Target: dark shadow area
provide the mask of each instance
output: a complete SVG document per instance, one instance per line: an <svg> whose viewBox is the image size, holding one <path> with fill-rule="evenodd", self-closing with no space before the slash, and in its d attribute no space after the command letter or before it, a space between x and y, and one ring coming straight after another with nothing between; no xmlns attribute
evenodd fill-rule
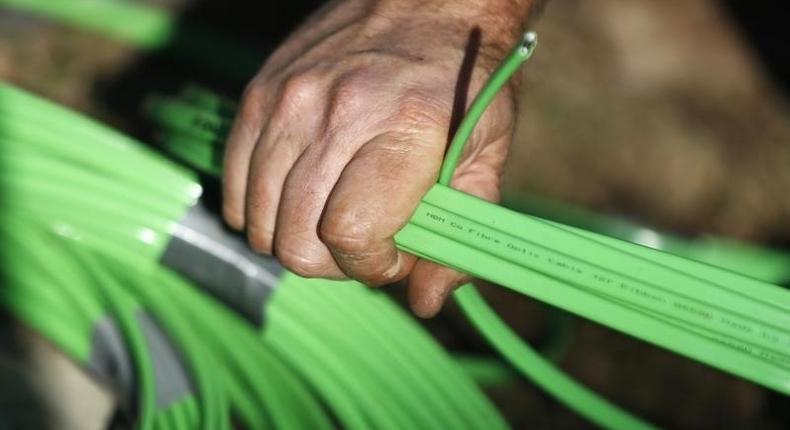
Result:
<svg viewBox="0 0 790 430"><path fill-rule="evenodd" d="M753 47L766 69L781 87L786 97L790 95L790 53L787 44L790 39L790 28L787 24L787 5L781 2L755 2L732 0L724 0L726 8L736 23Z"/></svg>
<svg viewBox="0 0 790 430"><path fill-rule="evenodd" d="M99 83L94 88L95 95L122 123L115 125L138 136L148 137L144 121L140 121L140 108L146 95L155 92L173 94L187 83L198 83L237 101L247 82L251 79L266 57L291 31L324 2L319 0L305 0L293 2L245 2L239 1L219 2L199 1L177 15L177 31L167 47L143 55L120 75Z"/></svg>
<svg viewBox="0 0 790 430"><path fill-rule="evenodd" d="M43 429L48 428L48 415L36 388L31 384L29 366L29 353L21 340L19 328L16 322L4 307L0 312L0 388L0 430L23 429ZM0 255L0 261L4 261Z"/></svg>
<svg viewBox="0 0 790 430"><path fill-rule="evenodd" d="M469 34L462 63L459 69L456 83L452 111L450 119L450 126L448 136L448 142L452 139L466 111L470 96L470 86L472 76L481 45L482 33L479 27L475 27Z"/></svg>

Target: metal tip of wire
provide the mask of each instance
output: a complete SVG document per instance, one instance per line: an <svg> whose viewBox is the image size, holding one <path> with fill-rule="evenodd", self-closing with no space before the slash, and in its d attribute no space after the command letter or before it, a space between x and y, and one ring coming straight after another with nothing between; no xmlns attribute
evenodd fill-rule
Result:
<svg viewBox="0 0 790 430"><path fill-rule="evenodd" d="M523 54L526 54L532 51L537 44L537 34L532 31L527 31L523 36L520 48Z"/></svg>

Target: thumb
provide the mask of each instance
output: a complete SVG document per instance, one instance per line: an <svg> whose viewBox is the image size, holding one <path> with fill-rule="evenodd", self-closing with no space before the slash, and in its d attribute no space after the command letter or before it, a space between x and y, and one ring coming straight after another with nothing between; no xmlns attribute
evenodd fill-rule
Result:
<svg viewBox="0 0 790 430"><path fill-rule="evenodd" d="M420 258L416 263L409 278L408 292L409 304L415 314L420 317L427 318L435 316L441 309L452 292L457 288L470 280L468 276L455 270ZM463 161L456 170L452 183L453 188L490 201L498 201L500 197L501 174L510 137L489 145L478 154L474 154Z"/></svg>

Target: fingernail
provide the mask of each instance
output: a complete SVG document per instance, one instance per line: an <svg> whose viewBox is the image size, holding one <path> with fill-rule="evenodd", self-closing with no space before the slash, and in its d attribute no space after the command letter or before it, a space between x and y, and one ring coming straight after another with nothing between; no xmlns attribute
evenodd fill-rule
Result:
<svg viewBox="0 0 790 430"><path fill-rule="evenodd" d="M400 253L396 253L396 263L384 272L383 276L386 279L392 279L396 277L400 272L402 265L402 258Z"/></svg>

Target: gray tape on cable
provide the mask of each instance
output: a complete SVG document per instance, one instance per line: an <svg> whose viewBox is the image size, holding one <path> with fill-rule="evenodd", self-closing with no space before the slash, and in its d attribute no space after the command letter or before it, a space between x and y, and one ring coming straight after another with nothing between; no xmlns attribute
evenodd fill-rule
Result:
<svg viewBox="0 0 790 430"><path fill-rule="evenodd" d="M100 320L93 328L90 356L88 363L89 370L111 384L116 392L123 398L124 403L134 402L134 398L131 394L135 392L135 373L133 364L131 360L128 348L118 327L112 317L108 315Z"/></svg>
<svg viewBox="0 0 790 430"><path fill-rule="evenodd" d="M135 410L136 376L135 367L121 332L111 316L106 316L94 326L91 351L88 367L93 373L110 382L131 410ZM156 393L156 404L159 409L164 409L194 392L192 385L177 351L153 318L145 312L137 312L136 318L146 342L154 369Z"/></svg>
<svg viewBox="0 0 790 430"><path fill-rule="evenodd" d="M174 229L171 240L160 261L196 284L253 323L259 326L263 323L264 303L278 283L282 268L274 258L268 258L256 253L250 249L243 237L225 227L217 215L205 208L203 203L199 202L189 210L184 218Z"/></svg>

